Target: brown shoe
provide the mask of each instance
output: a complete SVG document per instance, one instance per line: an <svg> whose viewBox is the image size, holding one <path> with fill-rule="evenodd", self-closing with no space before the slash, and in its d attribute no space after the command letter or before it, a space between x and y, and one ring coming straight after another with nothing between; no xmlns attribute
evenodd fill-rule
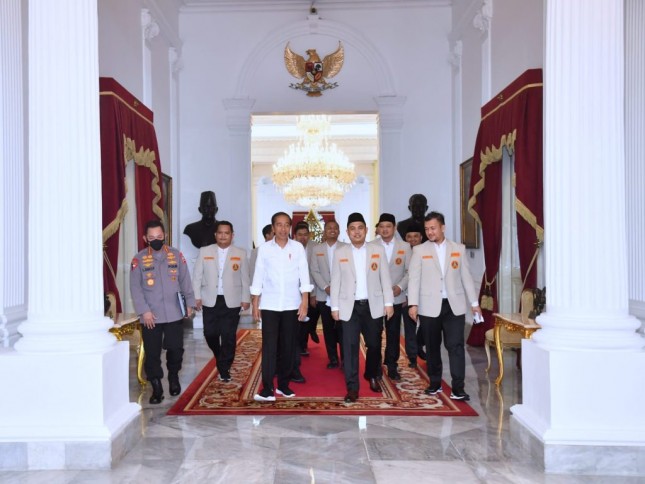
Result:
<svg viewBox="0 0 645 484"><path fill-rule="evenodd" d="M344 400L347 403L352 403L357 401L358 397L358 391L350 390L349 390Z"/></svg>
<svg viewBox="0 0 645 484"><path fill-rule="evenodd" d="M371 390L378 393L382 392L382 389L379 383L376 378L371 378L369 381L369 385Z"/></svg>

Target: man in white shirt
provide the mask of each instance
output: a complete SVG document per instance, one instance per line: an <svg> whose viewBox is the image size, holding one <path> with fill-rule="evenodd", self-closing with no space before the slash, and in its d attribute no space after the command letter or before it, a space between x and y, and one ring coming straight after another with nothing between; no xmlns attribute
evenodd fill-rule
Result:
<svg viewBox="0 0 645 484"><path fill-rule="evenodd" d="M446 239L444 218L441 213L431 212L425 218L424 227L428 241L414 248L410 264L408 292L409 314L412 320L420 319L426 342L427 360L430 385L424 392L430 396L442 391L441 383L442 373L441 347L442 337L449 356L452 392L449 398L457 400L469 400L469 395L464 391L465 367L464 332L467 296L472 312L481 316L477 295L469 269L465 246Z"/></svg>
<svg viewBox="0 0 645 484"><path fill-rule="evenodd" d="M369 244L379 244L384 247L387 259L387 265L390 272L394 297L393 316L384 322L385 326L386 344L384 362L388 370L388 377L395 382L402 379L398 371L398 362L400 354L401 319L402 305L405 301L408 282L408 271L411 254L411 249L408 243L396 238L396 221L394 215L387 213L382 213L379 218L376 230L380 237ZM416 337L416 327L414 333Z"/></svg>
<svg viewBox="0 0 645 484"><path fill-rule="evenodd" d="M290 376L293 370L299 323L307 317L309 294L314 287L310 284L308 265L304 247L299 243L290 239L291 217L282 211L272 216L272 224L275 235L274 239L263 244L258 248L253 281L250 290L252 302L252 313L255 321L262 321L262 390L254 396L254 400L261 402L275 401L273 382L277 367L278 385L275 392L288 398L296 396L288 385Z"/></svg>
<svg viewBox="0 0 645 484"><path fill-rule="evenodd" d="M218 221L215 226L215 234L216 244L201 247L194 267L193 286L198 311L203 309L204 336L215 357L220 380L227 382L231 380L230 370L235 356L237 327L240 319L240 309L246 310L250 307L249 278L249 268L246 250L232 245L234 235L232 223L226 221Z"/></svg>
<svg viewBox="0 0 645 484"><path fill-rule="evenodd" d="M315 287L315 295L322 322L325 345L329 361L327 369L339 368L339 352L342 359L342 324L333 320L331 314L331 308L329 299L331 279L331 271L335 250L348 244L338 241L339 231L339 224L334 220L330 220L325 223L324 232L324 242L314 246L312 251L310 271Z"/></svg>
<svg viewBox="0 0 645 484"><path fill-rule="evenodd" d="M367 228L362 213L352 213L348 218L347 231L351 244L336 249L332 266L330 294L332 318L343 323L343 341L344 369L347 391L345 398L346 403L354 402L358 399L359 387L359 356L360 334L362 333L367 350L364 378L368 379L371 391L382 392L378 379L378 371L381 364L381 337L384 314L389 319L393 314L393 292L384 248L380 245L365 243Z"/></svg>

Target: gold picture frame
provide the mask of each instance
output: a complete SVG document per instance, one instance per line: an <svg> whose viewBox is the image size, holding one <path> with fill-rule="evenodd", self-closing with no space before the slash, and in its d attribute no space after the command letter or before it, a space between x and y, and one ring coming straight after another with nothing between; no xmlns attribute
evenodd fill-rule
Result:
<svg viewBox="0 0 645 484"><path fill-rule="evenodd" d="M163 173L162 174L162 190L163 210L164 218L163 222L166 232L168 245L172 246L172 177Z"/></svg>
<svg viewBox="0 0 645 484"><path fill-rule="evenodd" d="M476 249L479 248L479 237L480 229L476 220L468 211L469 192L470 188L472 172L473 159L472 157L460 164L460 191L461 213L461 242L468 248Z"/></svg>

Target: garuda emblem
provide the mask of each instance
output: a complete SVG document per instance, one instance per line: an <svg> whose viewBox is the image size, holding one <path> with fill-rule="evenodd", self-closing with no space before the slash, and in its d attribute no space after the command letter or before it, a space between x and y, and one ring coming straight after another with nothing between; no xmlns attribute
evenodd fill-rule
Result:
<svg viewBox="0 0 645 484"><path fill-rule="evenodd" d="M293 52L289 47L289 43L286 44L284 55L285 65L290 74L296 78L302 81L298 83L291 83L289 87L307 92L307 96L314 97L321 96L323 90L332 89L339 86L337 82L330 83L326 80L334 77L341 70L344 60L344 50L340 41L339 46L335 52L326 56L321 60L315 49L310 49L305 52L309 56L305 61L304 57Z"/></svg>

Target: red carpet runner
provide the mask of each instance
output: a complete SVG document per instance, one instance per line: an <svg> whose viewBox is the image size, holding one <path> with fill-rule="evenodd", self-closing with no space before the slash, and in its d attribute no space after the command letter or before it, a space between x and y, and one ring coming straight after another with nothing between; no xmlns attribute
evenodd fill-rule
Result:
<svg viewBox="0 0 645 484"><path fill-rule="evenodd" d="M398 367L403 380L394 382L383 376L383 393L375 393L370 390L367 382L362 379L358 402L344 403L346 391L343 373L340 369L326 369L327 359L322 334L320 334L320 344L309 342L310 357L302 357L301 371L308 381L303 384L290 383L296 397L288 399L276 395L276 402L260 403L254 401L253 396L261 388L261 330L243 330L238 332L236 357L231 371L232 381L228 382L219 381L214 358L210 361L169 410L168 415L336 415L477 416L476 412L466 403L449 400L450 388L443 382L443 392L435 396L427 396L423 392L428 385L428 378L423 364L416 370L408 368L408 361L402 348ZM360 376L364 370L364 346L360 354Z"/></svg>

